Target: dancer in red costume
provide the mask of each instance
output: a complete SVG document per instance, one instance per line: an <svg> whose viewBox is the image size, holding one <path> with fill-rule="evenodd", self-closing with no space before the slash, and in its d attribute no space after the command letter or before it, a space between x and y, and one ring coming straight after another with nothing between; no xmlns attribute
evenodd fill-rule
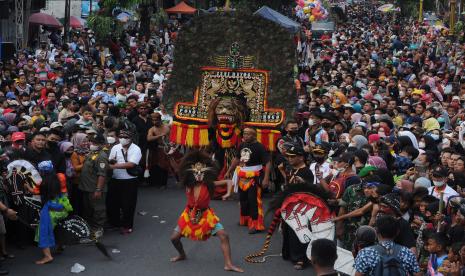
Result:
<svg viewBox="0 0 465 276"><path fill-rule="evenodd" d="M178 223L171 237L171 241L179 254L179 255L170 259L174 262L186 259L186 255L181 242L181 237L186 237L192 240L199 241L206 241L211 235L219 237L224 258L225 263L224 267L225 271L244 272L241 268L234 266L231 259L230 245L228 235L213 210L209 206L211 196L214 191L215 182L218 172L210 157L205 153L198 151L193 151L186 156L180 166L181 182L186 188L186 195L188 200L187 205L183 212L179 218Z"/></svg>

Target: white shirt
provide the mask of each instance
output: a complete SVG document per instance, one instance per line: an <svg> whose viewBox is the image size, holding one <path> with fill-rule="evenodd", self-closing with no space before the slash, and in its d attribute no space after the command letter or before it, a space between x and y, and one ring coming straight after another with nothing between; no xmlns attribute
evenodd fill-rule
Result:
<svg viewBox="0 0 465 276"><path fill-rule="evenodd" d="M447 204L448 200L451 196L455 196L459 195L454 189L447 185L443 192L444 193L443 197L443 201ZM434 186L428 188L429 194L432 195L438 199L440 199L441 196L440 195L434 188L436 187Z"/></svg>
<svg viewBox="0 0 465 276"><path fill-rule="evenodd" d="M153 77L153 78L152 82L156 83L157 82L161 84L163 83L164 79L164 75L157 73L155 73Z"/></svg>
<svg viewBox="0 0 465 276"><path fill-rule="evenodd" d="M319 165L318 169L322 174L322 178L325 178L330 174L331 170L330 165L329 163L325 161L323 164ZM317 163L315 162L313 163L311 163L309 167L312 172L314 176L314 183L312 184L319 184L319 180L317 179L316 172L316 167Z"/></svg>
<svg viewBox="0 0 465 276"><path fill-rule="evenodd" d="M132 143L128 148L127 157L127 162L133 163L137 165L141 161L142 155L140 148L136 144ZM115 159L119 163L126 163L125 159L122 152L123 148L121 144L116 144L118 145L113 146L109 156L109 160ZM136 176L132 176L128 174L126 169L114 169L112 178L117 179L130 179L137 178Z"/></svg>

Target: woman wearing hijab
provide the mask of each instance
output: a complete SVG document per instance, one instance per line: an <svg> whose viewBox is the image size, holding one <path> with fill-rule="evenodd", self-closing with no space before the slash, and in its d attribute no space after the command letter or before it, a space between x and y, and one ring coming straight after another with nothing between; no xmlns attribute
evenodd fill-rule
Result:
<svg viewBox="0 0 465 276"><path fill-rule="evenodd" d="M431 152L434 153L435 158L436 157L439 157L439 153L437 143L430 135L425 135L420 139L419 144L419 148L425 151Z"/></svg>
<svg viewBox="0 0 465 276"><path fill-rule="evenodd" d="M364 145L368 144L368 141L364 136L360 135L354 135L356 136L352 137L351 142L349 146L350 147L356 147L357 149L361 149Z"/></svg>
<svg viewBox="0 0 465 276"><path fill-rule="evenodd" d="M412 146L416 148L417 149L419 149L418 141L415 135L410 131L399 131L398 135L400 139L401 136L407 136L410 140L412 144Z"/></svg>
<svg viewBox="0 0 465 276"><path fill-rule="evenodd" d="M342 92L338 91L334 93L334 95L332 104L333 108L338 108L342 106L343 106L348 103L347 97Z"/></svg>

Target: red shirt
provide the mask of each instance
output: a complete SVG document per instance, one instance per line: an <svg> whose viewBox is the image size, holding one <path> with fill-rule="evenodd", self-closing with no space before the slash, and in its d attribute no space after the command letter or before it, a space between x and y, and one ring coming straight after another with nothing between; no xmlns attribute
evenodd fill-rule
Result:
<svg viewBox="0 0 465 276"><path fill-rule="evenodd" d="M188 198L187 206L188 208L192 208L205 209L209 208L210 196L210 194L206 185L206 184L202 183L200 186L200 190L197 200L195 197L194 192L195 188L187 188L186 190L187 200Z"/></svg>

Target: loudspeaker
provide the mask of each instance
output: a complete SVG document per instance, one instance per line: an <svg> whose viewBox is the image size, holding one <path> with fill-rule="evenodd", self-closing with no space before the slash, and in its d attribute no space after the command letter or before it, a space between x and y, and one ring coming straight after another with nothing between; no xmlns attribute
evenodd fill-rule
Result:
<svg viewBox="0 0 465 276"><path fill-rule="evenodd" d="M0 19L9 19L10 14L9 3L7 0L0 0Z"/></svg>
<svg viewBox="0 0 465 276"><path fill-rule="evenodd" d="M14 58L15 51L15 47L13 42L2 42L0 46L0 60L6 60Z"/></svg>

